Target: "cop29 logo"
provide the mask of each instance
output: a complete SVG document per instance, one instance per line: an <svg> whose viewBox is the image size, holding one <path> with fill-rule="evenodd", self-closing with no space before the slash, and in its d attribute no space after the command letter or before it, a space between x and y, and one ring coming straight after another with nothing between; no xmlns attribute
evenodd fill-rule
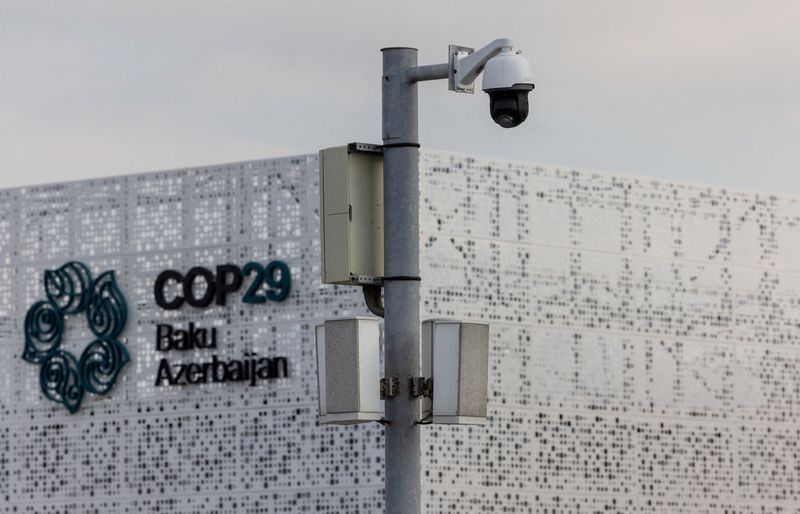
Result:
<svg viewBox="0 0 800 514"><path fill-rule="evenodd" d="M79 408L85 392L101 395L108 393L115 383L119 373L129 360L129 355L124 345L117 339L124 328L127 318L127 304L117 285L114 271L106 271L93 280L89 268L85 264L72 261L55 270L45 270L43 285L47 300L36 301L28 311L24 322L25 341L22 359L40 365L39 379L42 392L48 399L60 403L72 414ZM61 348L67 317L84 313L88 326L95 338L83 350L79 359L69 352Z"/></svg>

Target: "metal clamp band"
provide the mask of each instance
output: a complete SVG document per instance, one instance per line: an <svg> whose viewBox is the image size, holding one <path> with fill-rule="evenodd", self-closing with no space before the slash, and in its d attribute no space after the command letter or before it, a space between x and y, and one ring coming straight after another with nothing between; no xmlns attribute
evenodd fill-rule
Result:
<svg viewBox="0 0 800 514"><path fill-rule="evenodd" d="M408 142L404 143L395 143L383 144L382 147L383 148L409 147L419 148L422 146L418 143L413 143Z"/></svg>
<svg viewBox="0 0 800 514"><path fill-rule="evenodd" d="M421 281L421 276L400 276L387 276L381 277L384 282L389 281Z"/></svg>

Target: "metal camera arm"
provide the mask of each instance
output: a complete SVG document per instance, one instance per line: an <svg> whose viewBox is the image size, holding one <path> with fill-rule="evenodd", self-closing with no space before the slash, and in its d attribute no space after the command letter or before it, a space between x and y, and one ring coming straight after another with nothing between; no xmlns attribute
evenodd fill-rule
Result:
<svg viewBox="0 0 800 514"><path fill-rule="evenodd" d="M474 93L474 81L481 72L488 61L503 51L513 49L513 40L509 38L500 38L493 41L484 47L476 51L472 48L455 45L449 45L449 62L440 64L420 66L414 67L408 70L408 77L410 82L414 82L443 79L449 79L449 90L457 92Z"/></svg>
<svg viewBox="0 0 800 514"><path fill-rule="evenodd" d="M509 51L513 49L513 41L509 38L499 38L479 50L475 51L451 45L450 50L451 73L449 77L450 79L450 90L458 92L474 93L474 81L478 75L482 72L484 67L489 60L505 50Z"/></svg>

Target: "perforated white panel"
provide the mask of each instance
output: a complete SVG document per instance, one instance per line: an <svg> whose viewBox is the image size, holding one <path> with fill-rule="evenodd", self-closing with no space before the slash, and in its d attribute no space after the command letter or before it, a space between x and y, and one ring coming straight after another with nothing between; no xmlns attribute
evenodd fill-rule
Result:
<svg viewBox="0 0 800 514"><path fill-rule="evenodd" d="M746 513L795 511L800 498L800 324L800 204L797 200L425 151L421 164L423 315L491 323L490 423L485 427L423 426L425 512L508 512L554 514L597 512ZM313 327L321 319L366 313L358 290L319 285L317 157L300 157L0 191L0 513L168 513L383 512L383 448L381 426L317 427ZM72 415L40 394L38 367L21 360L23 318L29 305L42 297L41 272L74 259L85 261L95 273L114 268L131 312L124 336L132 358L108 397L87 395L80 410ZM154 344L156 322L218 327L221 357L238 358L248 352L289 358L290 377L251 386L239 383L154 387L160 354ZM153 302L153 283L160 270L282 259L291 267L294 288L286 302L248 305L233 296L225 307L164 311ZM79 353L89 334L82 324L69 321L66 348ZM210 351L198 349L185 357L201 361Z"/></svg>
<svg viewBox="0 0 800 514"><path fill-rule="evenodd" d="M382 509L383 451L379 444L382 430L379 425L350 428L316 426L316 377L313 362L313 326L325 317L365 313L357 290L319 285L317 158L302 157L0 191L0 459L0 512L215 512L315 512L378 511ZM131 359L108 397L87 395L79 412L71 415L61 406L44 398L39 387L39 367L21 360L23 319L29 305L43 297L42 272L74 259L85 261L95 273L115 269L131 314L124 334ZM152 290L157 273L169 268L185 272L191 267L268 262L277 258L289 264L294 285L287 301L252 305L239 301L244 288L221 308L165 310L155 304ZM168 356L172 362L205 361L212 352L225 359L239 359L252 350L263 356L284 356L290 361L289 378L258 382L254 388L240 382L164 387L154 386L159 359ZM190 321L204 327L217 327L219 349L163 353L155 351L155 324L166 322L185 328ZM79 319L68 319L65 348L78 354L91 337Z"/></svg>
<svg viewBox="0 0 800 514"><path fill-rule="evenodd" d="M800 408L800 203L796 199L549 168L520 163L431 152L423 155L422 201L423 291L425 316L460 318L491 323L490 420L488 427L433 427L425 430L427 486L426 512L518 512L535 513L634 512L707 513L796 512L800 503Z"/></svg>

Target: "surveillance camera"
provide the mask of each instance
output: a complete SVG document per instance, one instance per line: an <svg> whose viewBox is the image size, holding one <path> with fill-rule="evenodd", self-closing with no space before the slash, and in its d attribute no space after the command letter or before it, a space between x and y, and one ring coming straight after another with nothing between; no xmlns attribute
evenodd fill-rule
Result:
<svg viewBox="0 0 800 514"><path fill-rule="evenodd" d="M509 38L499 38L477 51L471 48L454 45L449 46L450 59L449 63L449 90L462 93L470 93L474 92L473 81L483 71L483 90L490 96L490 112L494 121L504 128L511 128L519 125L526 119L529 111L528 95L534 87L532 70L528 61L518 53L513 52L513 41Z"/></svg>
<svg viewBox="0 0 800 514"><path fill-rule="evenodd" d="M483 71L483 89L490 97L490 112L493 120L503 128L510 128L518 126L527 118L529 110L528 94L534 87L531 67L528 61L518 53L514 53L510 48L505 48L500 53L488 60Z"/></svg>

